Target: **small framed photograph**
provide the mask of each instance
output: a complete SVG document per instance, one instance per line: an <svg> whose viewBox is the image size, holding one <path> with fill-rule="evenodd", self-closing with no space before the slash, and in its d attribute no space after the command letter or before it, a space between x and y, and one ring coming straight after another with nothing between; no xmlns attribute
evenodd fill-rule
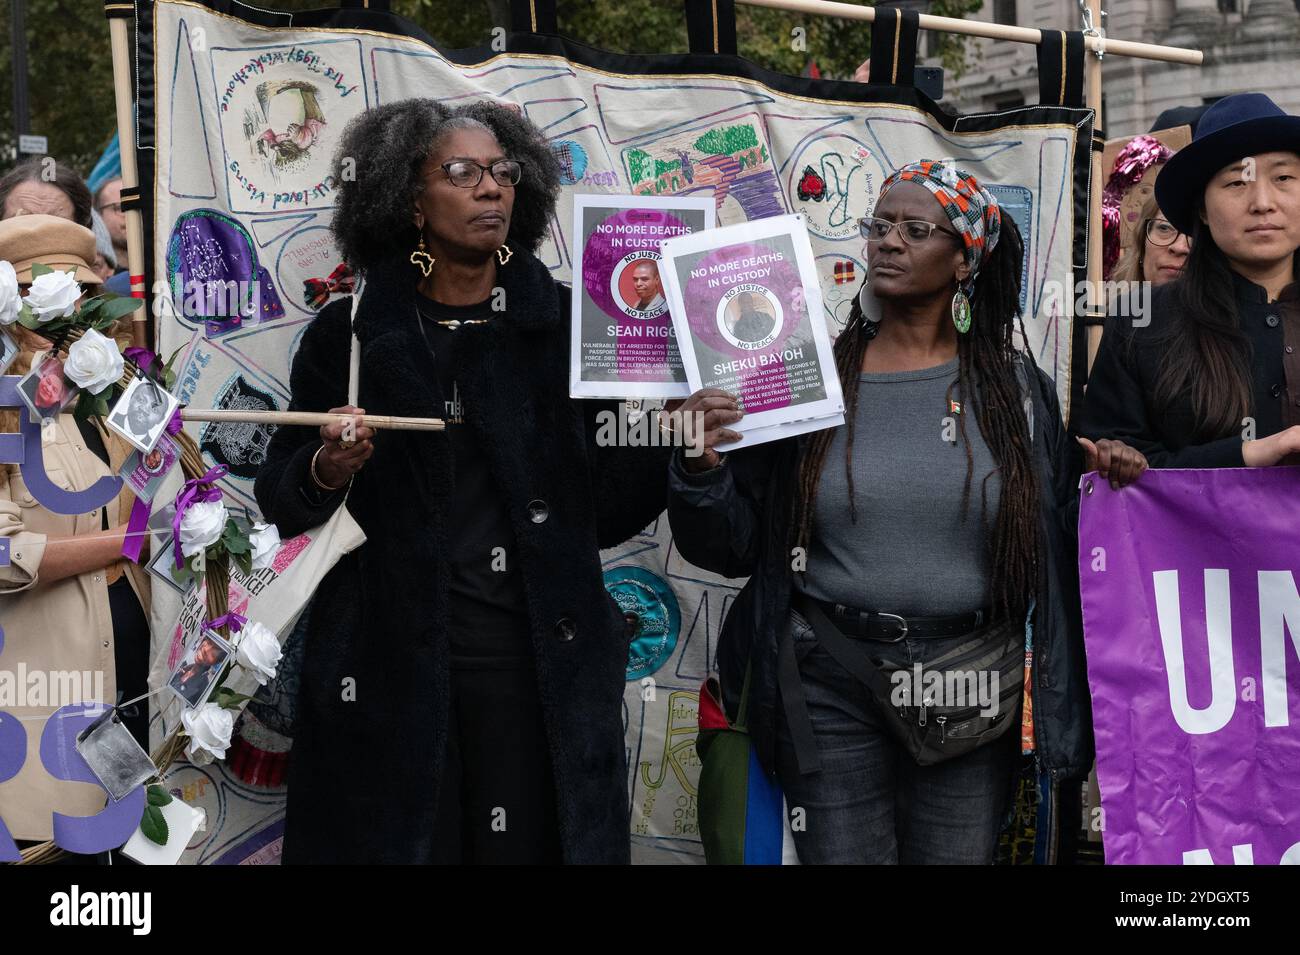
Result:
<svg viewBox="0 0 1300 955"><path fill-rule="evenodd" d="M17 387L23 401L38 422L56 418L78 395L77 387L66 379L62 360L55 355L47 353L38 360L27 374L20 379Z"/></svg>
<svg viewBox="0 0 1300 955"><path fill-rule="evenodd" d="M152 551L147 566L147 571L181 596L187 594L194 581L193 573L186 565L179 569L175 568L175 559L173 551L173 537L169 534L160 534L151 531Z"/></svg>
<svg viewBox="0 0 1300 955"><path fill-rule="evenodd" d="M233 650L230 644L213 630L201 630L186 648L186 653L170 677L168 686L184 703L187 708L196 708L206 701Z"/></svg>
<svg viewBox="0 0 1300 955"><path fill-rule="evenodd" d="M164 433L167 425L180 403L178 399L169 393L158 383L146 378L136 378L130 384L109 413L106 424L138 449L147 454L153 451Z"/></svg>
<svg viewBox="0 0 1300 955"><path fill-rule="evenodd" d="M0 375L5 372L19 352L19 346L13 337L7 332L0 328Z"/></svg>
<svg viewBox="0 0 1300 955"><path fill-rule="evenodd" d="M168 473L177 461L179 453L177 447L165 434L159 440L154 449L148 452L137 451L128 456L119 473L136 497L147 502L152 502Z"/></svg>

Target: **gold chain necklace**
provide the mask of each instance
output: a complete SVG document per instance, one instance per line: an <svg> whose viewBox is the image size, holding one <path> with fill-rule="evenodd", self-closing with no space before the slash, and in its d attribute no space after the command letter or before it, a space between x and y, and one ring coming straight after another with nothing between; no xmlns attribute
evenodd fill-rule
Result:
<svg viewBox="0 0 1300 955"><path fill-rule="evenodd" d="M416 310L418 317L424 321L428 321L447 328L454 331L465 325L485 324L493 320L491 319L444 320L438 320L431 317L424 313L417 304Z"/></svg>

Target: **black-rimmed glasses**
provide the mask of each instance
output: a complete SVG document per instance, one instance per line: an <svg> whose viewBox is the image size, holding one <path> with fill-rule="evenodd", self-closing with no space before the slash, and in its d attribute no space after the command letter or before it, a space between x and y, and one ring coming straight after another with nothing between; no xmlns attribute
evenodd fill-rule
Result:
<svg viewBox="0 0 1300 955"><path fill-rule="evenodd" d="M1155 245L1162 247L1172 246L1182 234L1177 228L1167 221L1162 219L1154 219L1148 221L1145 228L1146 238Z"/></svg>
<svg viewBox="0 0 1300 955"><path fill-rule="evenodd" d="M480 183L484 172L490 171L495 182L502 186L513 186L518 184L522 175L522 164L519 160L501 159L486 166L470 160L454 160L440 165L454 186L465 188L474 188Z"/></svg>

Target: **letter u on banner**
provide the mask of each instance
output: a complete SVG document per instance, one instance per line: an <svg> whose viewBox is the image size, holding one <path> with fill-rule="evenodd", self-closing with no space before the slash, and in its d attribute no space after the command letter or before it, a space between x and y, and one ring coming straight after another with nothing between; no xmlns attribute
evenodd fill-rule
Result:
<svg viewBox="0 0 1300 955"><path fill-rule="evenodd" d="M1153 573L1158 621L1168 680L1171 709L1179 727L1189 734L1206 734L1215 732L1227 725L1235 710L1236 687L1233 657L1229 572L1225 569L1206 569L1204 573L1205 613L1211 683L1211 702L1206 708L1196 709L1189 704L1185 667L1177 570L1158 571Z"/></svg>

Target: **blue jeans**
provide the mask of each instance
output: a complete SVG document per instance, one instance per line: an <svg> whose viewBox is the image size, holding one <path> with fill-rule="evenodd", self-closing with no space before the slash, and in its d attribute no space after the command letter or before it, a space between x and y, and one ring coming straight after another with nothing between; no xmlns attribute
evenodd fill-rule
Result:
<svg viewBox="0 0 1300 955"><path fill-rule="evenodd" d="M822 770L801 776L785 718L778 719L778 774L792 818L794 845L802 864L992 864L1001 822L1013 792L1013 775L1019 756L1019 732L1014 725L1000 738L967 754L931 766L918 766L890 732L866 687L844 670L819 643L803 616L792 609L788 622ZM897 666L923 665L970 636L862 642L864 653Z"/></svg>

